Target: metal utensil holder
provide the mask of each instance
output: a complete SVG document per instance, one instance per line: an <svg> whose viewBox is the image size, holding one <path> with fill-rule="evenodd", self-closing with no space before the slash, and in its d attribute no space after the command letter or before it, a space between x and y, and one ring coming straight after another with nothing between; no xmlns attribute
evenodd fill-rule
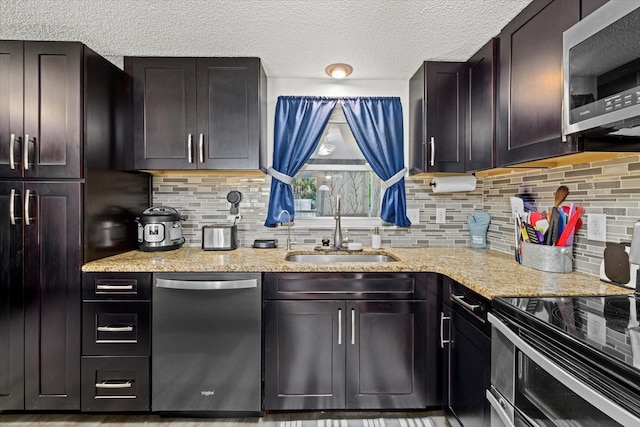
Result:
<svg viewBox="0 0 640 427"><path fill-rule="evenodd" d="M570 273L573 269L573 262L574 258L572 252L572 246L563 247L557 246L549 246L525 242L521 242L522 248L522 252L521 261L522 265L542 271L558 273Z"/></svg>

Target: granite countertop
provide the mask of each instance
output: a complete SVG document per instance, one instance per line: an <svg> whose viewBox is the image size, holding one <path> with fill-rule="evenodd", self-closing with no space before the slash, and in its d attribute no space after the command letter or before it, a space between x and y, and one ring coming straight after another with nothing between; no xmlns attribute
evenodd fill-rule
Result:
<svg viewBox="0 0 640 427"><path fill-rule="evenodd" d="M403 248L385 248L376 251L365 247L361 253L391 255L397 258L398 262L373 263L369 262L299 263L284 260L287 254L321 253L310 247L294 247L290 252L283 248L267 249L258 249L242 247L232 251L205 251L195 247L183 247L176 250L161 252L132 251L87 263L81 268L85 272L434 272L443 274L488 298L499 296L587 296L631 294L633 290L601 281L598 277L576 272L564 274L544 272L517 264L512 256L498 251L455 247Z"/></svg>

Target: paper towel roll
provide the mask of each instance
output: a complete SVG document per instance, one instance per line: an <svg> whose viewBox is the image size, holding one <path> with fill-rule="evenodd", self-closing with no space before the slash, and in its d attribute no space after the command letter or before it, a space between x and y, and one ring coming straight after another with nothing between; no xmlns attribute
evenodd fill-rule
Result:
<svg viewBox="0 0 640 427"><path fill-rule="evenodd" d="M473 175L463 175L465 176L437 177L432 179L431 184L434 193L461 192L465 192L474 191L476 187L476 177Z"/></svg>

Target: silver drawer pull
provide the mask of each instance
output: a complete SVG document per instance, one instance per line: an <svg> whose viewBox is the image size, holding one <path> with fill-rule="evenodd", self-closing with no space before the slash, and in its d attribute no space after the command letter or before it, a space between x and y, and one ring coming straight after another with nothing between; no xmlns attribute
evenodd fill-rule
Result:
<svg viewBox="0 0 640 427"><path fill-rule="evenodd" d="M258 284L257 279L233 280L205 281L187 280L156 279L156 288L176 289L183 290L219 290L246 289L257 288Z"/></svg>
<svg viewBox="0 0 640 427"><path fill-rule="evenodd" d="M435 143L433 135L430 139L431 156L430 159L430 166L434 166L435 164Z"/></svg>
<svg viewBox="0 0 640 427"><path fill-rule="evenodd" d="M99 326L97 327L97 331L102 332L132 332L134 328L130 325L128 326L117 327L111 326Z"/></svg>
<svg viewBox="0 0 640 427"><path fill-rule="evenodd" d="M23 169L28 171L29 167L29 159L28 155L29 139L29 135L25 133L25 139L23 145Z"/></svg>
<svg viewBox="0 0 640 427"><path fill-rule="evenodd" d="M338 345L342 345L342 310L340 309L338 309Z"/></svg>
<svg viewBox="0 0 640 427"><path fill-rule="evenodd" d="M96 382L95 387L99 389L119 389L132 388L132 383L131 381L127 381L125 382L114 383L112 382L105 382L97 383Z"/></svg>
<svg viewBox="0 0 640 427"><path fill-rule="evenodd" d="M464 300L464 296L461 296L453 294L450 296L457 302L464 307L473 312L481 308L481 305L474 304L470 304L465 301Z"/></svg>
<svg viewBox="0 0 640 427"><path fill-rule="evenodd" d="M351 344L354 345L355 345L355 310L353 309L351 309Z"/></svg>
<svg viewBox="0 0 640 427"><path fill-rule="evenodd" d="M16 225L16 220L21 218L15 216L15 204L16 190L12 188L10 191L9 210L10 225Z"/></svg>
<svg viewBox="0 0 640 427"><path fill-rule="evenodd" d="M107 285L99 284L95 286L97 290L116 290L118 291L133 290L133 285Z"/></svg>
<svg viewBox="0 0 640 427"><path fill-rule="evenodd" d="M440 319L440 345L442 349L444 349L444 345L451 343L450 339L446 340L444 338L444 322L445 320L449 320L452 318L449 316L445 316L444 312L441 312Z"/></svg>
<svg viewBox="0 0 640 427"><path fill-rule="evenodd" d="M15 134L12 133L10 137L10 147L9 145L10 154L9 152L10 158L10 169L14 170L16 167L14 150L15 148Z"/></svg>
<svg viewBox="0 0 640 427"><path fill-rule="evenodd" d="M188 134L187 142L188 156L188 163L193 163L193 155L192 148L193 150L192 143L193 141L192 134Z"/></svg>
<svg viewBox="0 0 640 427"><path fill-rule="evenodd" d="M199 161L200 163L204 163L204 135L202 134L200 134L199 139L198 149L199 155Z"/></svg>

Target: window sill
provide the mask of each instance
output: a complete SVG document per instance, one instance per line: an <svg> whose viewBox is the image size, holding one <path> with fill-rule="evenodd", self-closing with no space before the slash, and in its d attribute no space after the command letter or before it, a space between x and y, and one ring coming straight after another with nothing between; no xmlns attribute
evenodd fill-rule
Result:
<svg viewBox="0 0 640 427"><path fill-rule="evenodd" d="M369 229L375 227L382 227L384 222L379 218L346 217L341 217L341 227L344 229ZM295 217L295 226L313 229L314 228L335 228L335 219L327 217L323 218Z"/></svg>

